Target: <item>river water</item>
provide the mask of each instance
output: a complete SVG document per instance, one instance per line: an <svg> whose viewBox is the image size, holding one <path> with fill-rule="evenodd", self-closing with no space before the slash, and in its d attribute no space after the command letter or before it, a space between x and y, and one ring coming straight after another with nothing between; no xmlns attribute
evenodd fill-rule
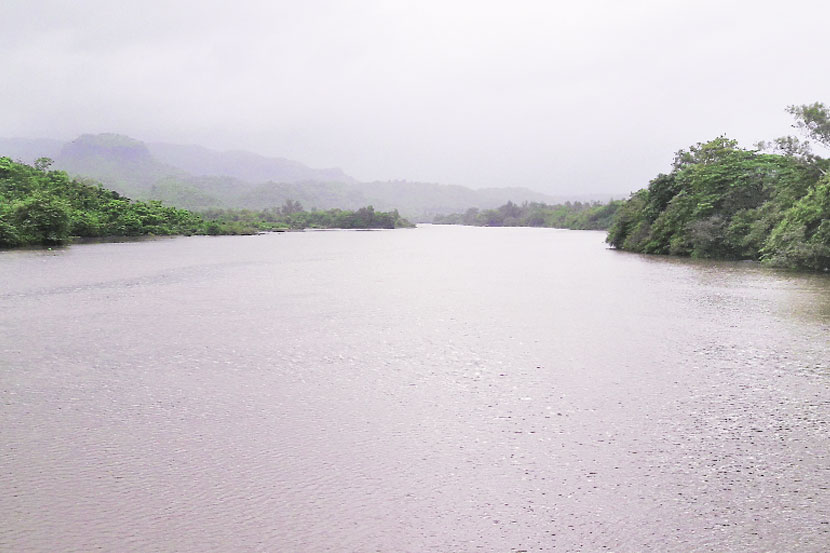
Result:
<svg viewBox="0 0 830 553"><path fill-rule="evenodd" d="M244 237L193 237L0 253L0 551L21 552L510 552L825 552L830 543L830 277L775 271L744 263L708 262L641 256L608 250L598 232L427 226L412 230L365 232L303 232Z"/></svg>

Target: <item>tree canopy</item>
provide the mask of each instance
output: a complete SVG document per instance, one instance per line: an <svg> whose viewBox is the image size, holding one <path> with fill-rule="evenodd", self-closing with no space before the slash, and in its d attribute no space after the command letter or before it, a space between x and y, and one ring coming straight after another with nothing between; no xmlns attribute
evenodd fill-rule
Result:
<svg viewBox="0 0 830 553"><path fill-rule="evenodd" d="M476 208L470 208L464 213L435 216L434 222L440 224L459 224L475 226L516 226L562 228L581 230L606 230L610 225L614 215L621 202L600 203L574 202L553 205L537 202L526 202L520 205L510 201L496 209L480 210Z"/></svg>
<svg viewBox="0 0 830 553"><path fill-rule="evenodd" d="M786 109L796 120L795 127L800 129L810 137L826 146L830 147L830 111L823 103L818 102L808 105L794 106L790 106Z"/></svg>
<svg viewBox="0 0 830 553"><path fill-rule="evenodd" d="M742 149L735 140L719 137L677 152L671 173L659 175L650 182L648 187L635 193L621 206L609 231L607 241L615 248L646 253L682 255L707 258L756 259L775 266L830 271L830 178L827 174L829 162L796 146L798 141L789 137L777 141L779 148L773 153ZM830 138L827 125L827 111L821 103L790 108L800 127L817 141Z"/></svg>
<svg viewBox="0 0 830 553"><path fill-rule="evenodd" d="M250 234L267 230L317 228L393 228L411 225L395 211L385 212L375 211L371 206L352 211L337 210L306 212L298 202L289 200L280 208L256 212L247 210L214 212L203 215L182 209L166 206L157 201L133 201L97 184L70 178L66 172L50 170L51 159L39 158L33 166L15 162L7 157L0 157L0 248L33 245L57 245L65 243L73 236L88 237L190 234Z"/></svg>
<svg viewBox="0 0 830 553"><path fill-rule="evenodd" d="M4 157L0 157L0 247L8 247L39 244L48 245L63 244L72 236L96 237L116 235L120 236L186 234L201 232L203 221L199 216L185 210L164 206L159 202L133 202L115 192L71 178L65 172L48 170L52 162L47 158L39 158L33 167Z"/></svg>

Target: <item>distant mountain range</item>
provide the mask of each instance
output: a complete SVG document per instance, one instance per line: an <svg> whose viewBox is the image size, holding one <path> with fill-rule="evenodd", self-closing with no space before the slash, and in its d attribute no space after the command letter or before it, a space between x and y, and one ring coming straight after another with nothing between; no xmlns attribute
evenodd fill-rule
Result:
<svg viewBox="0 0 830 553"><path fill-rule="evenodd" d="M306 208L328 209L333 208L353 209L370 204L381 210L398 209L403 216L426 222L436 215L458 212L473 207L483 209L492 208L510 201L556 203L571 199L590 199L554 197L524 188L491 188L475 190L463 186L401 181L361 183L338 169L314 169L293 160L268 157L245 151L216 151L201 146L143 142L118 134L87 134L69 142L47 139L0 139L0 155L29 163L40 157L50 157L55 161L54 166L75 176L93 179L129 197L144 200L160 200L171 205L196 210L215 208L237 208L262 209L281 206L287 199L298 201Z"/></svg>

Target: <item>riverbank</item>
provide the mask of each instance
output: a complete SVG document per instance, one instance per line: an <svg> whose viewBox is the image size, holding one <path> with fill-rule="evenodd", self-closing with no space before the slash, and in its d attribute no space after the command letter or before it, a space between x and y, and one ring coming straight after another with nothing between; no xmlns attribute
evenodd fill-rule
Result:
<svg viewBox="0 0 830 553"><path fill-rule="evenodd" d="M591 202L570 202L552 205L536 202L517 204L510 201L495 209L480 210L476 208L470 208L466 212L435 216L433 222L437 224L450 224L474 226L503 227L533 227L556 228L576 230L606 230L611 226L616 212L623 202L613 201L607 203Z"/></svg>
<svg viewBox="0 0 830 553"><path fill-rule="evenodd" d="M830 270L830 177L822 174L828 164L826 160L809 164L790 157L739 148L735 141L719 138L680 152L671 172L660 175L651 181L648 187L635 193L619 209L606 241L613 247L633 252L718 259L757 260L770 266L817 271Z"/></svg>
<svg viewBox="0 0 830 553"><path fill-rule="evenodd" d="M794 137L781 137L769 144L760 143L752 151L739 147L737 142L722 136L708 142L697 144L677 153L669 173L657 175L647 187L633 194L620 208L610 229L607 241L614 248L636 252L718 259L753 259L771 266L830 272L830 161L812 153L809 143ZM787 111L795 117L797 126L811 139L830 148L830 111L821 102L808 106L790 106Z"/></svg>
<svg viewBox="0 0 830 553"><path fill-rule="evenodd" d="M296 201L289 207L258 211L244 210L225 210L202 214L164 205L156 201L145 202L132 200L91 181L72 178L65 172L49 170L50 160L41 157L33 166L12 161L9 157L0 157L0 248L31 246L55 246L69 243L78 238L104 239L122 237L186 235L248 235L266 231L300 230L307 228L330 228L363 229L408 227L413 225L395 211L387 212L376 211L370 206L353 211L336 209L306 212Z"/></svg>

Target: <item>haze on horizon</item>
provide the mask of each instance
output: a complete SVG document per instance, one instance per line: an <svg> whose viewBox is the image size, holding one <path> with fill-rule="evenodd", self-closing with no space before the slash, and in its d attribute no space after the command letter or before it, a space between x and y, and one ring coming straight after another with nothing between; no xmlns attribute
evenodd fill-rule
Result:
<svg viewBox="0 0 830 553"><path fill-rule="evenodd" d="M363 181L402 179L479 187L523 186L552 194L626 194L643 186L659 172L668 170L674 151L725 133L745 146L793 132L785 106L830 100L830 74L827 70L829 5L805 0L672 3L659 1L515 2L471 1L260 1L229 3L212 0L113 2L102 0L9 0L0 23L0 52L4 61L4 86L0 87L0 137L56 138L69 140L83 133L116 132L146 141L198 144L221 150L244 149L271 156L294 159L313 167L336 167Z"/></svg>

